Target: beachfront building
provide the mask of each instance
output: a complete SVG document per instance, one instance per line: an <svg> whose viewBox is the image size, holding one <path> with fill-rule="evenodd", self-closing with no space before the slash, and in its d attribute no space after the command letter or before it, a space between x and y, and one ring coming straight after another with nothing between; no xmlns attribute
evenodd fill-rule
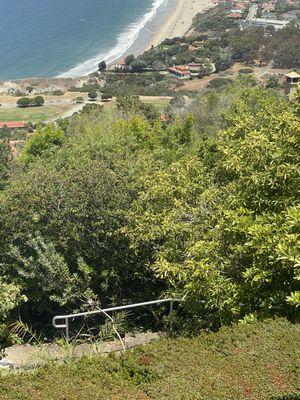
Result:
<svg viewBox="0 0 300 400"><path fill-rule="evenodd" d="M168 68L168 72L173 76L179 79L190 79L191 75L191 73L187 65L179 65L172 67Z"/></svg>
<svg viewBox="0 0 300 400"><path fill-rule="evenodd" d="M126 63L124 58L121 58L113 67L116 69L122 70L126 67Z"/></svg>
<svg viewBox="0 0 300 400"><path fill-rule="evenodd" d="M247 19L247 21L250 26L254 26L259 27L259 26L263 27L267 27L272 26L276 30L282 29L286 27L289 22L290 21L282 20L271 19L261 18L249 18L251 19Z"/></svg>

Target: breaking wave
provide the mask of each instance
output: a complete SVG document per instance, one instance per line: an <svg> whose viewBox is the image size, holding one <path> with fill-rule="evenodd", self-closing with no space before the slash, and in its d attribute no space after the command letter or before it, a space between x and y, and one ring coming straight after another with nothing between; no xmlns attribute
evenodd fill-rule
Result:
<svg viewBox="0 0 300 400"><path fill-rule="evenodd" d="M107 64L111 64L116 61L120 59L125 52L132 46L138 37L141 30L154 18L158 10L167 0L154 0L152 6L151 10L146 13L137 23L133 23L129 25L125 31L118 35L117 40L116 46L109 51L104 53L97 54L92 58L59 75L59 77L75 77L87 75L95 71L99 62L105 60Z"/></svg>

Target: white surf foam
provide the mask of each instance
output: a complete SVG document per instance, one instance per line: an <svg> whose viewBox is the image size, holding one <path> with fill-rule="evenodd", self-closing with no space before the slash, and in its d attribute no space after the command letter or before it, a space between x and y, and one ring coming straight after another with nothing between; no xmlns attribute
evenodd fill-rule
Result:
<svg viewBox="0 0 300 400"><path fill-rule="evenodd" d="M76 66L68 71L61 74L57 77L75 77L87 75L95 71L99 62L103 60L108 64L111 64L120 59L125 52L132 46L138 37L140 32L154 17L157 13L158 9L164 4L166 0L154 0L152 6L151 10L146 13L137 23L130 24L126 31L120 34L117 38L117 42L116 46L109 51L105 53L101 53L90 59Z"/></svg>

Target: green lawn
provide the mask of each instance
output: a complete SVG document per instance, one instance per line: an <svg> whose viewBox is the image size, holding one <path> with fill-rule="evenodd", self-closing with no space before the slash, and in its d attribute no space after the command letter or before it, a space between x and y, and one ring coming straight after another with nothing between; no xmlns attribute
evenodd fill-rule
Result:
<svg viewBox="0 0 300 400"><path fill-rule="evenodd" d="M33 107L24 109L15 107L16 108L2 109L0 107L0 122L15 121L22 121L35 123L49 120L53 118L58 118L62 114L66 112L71 109L75 105L46 105L42 107Z"/></svg>
<svg viewBox="0 0 300 400"><path fill-rule="evenodd" d="M91 399L104 400L237 400L300 400L300 326L291 324L282 320L225 328L217 333L203 334L198 337L190 339L185 338L165 339L150 345L144 346L127 353L123 358L113 356L106 358L97 357L84 359L70 364L49 366L33 372L21 373L3 376L0 380L0 400L87 400Z"/></svg>
<svg viewBox="0 0 300 400"><path fill-rule="evenodd" d="M143 99L142 101L145 103L149 103L154 105L158 108L160 112L163 112L165 107L169 105L170 101L170 99L168 98L162 98L158 97L157 99Z"/></svg>
<svg viewBox="0 0 300 400"><path fill-rule="evenodd" d="M163 98L159 96L156 97L156 99L154 95L152 98L149 98L141 97L141 100L143 103L152 104L157 107L158 111L162 113L163 112L165 107L170 104L170 99L168 98ZM103 103L104 107L104 110L110 113L112 113L116 108L115 104L117 104L113 101L111 101Z"/></svg>
<svg viewBox="0 0 300 400"><path fill-rule="evenodd" d="M35 123L42 122L46 122L53 119L58 118L72 108L75 104L62 104L60 105L46 105L42 107L33 107L24 109L15 107L16 108L6 108L0 109L0 122L17 121L22 121ZM170 100L158 97L157 98L142 100L146 103L150 103L154 104L158 108L160 112L163 112L164 107L169 104ZM108 102L104 104L104 110L110 112L108 113L113 113L115 106L115 102Z"/></svg>

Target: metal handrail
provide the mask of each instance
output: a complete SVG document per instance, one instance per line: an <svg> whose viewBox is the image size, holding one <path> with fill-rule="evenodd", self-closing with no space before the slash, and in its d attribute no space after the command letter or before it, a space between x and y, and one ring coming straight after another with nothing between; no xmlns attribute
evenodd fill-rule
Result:
<svg viewBox="0 0 300 400"><path fill-rule="evenodd" d="M55 316L52 320L52 323L55 329L65 329L65 336L68 343L70 339L69 330L69 320L76 318L99 314L103 313L106 317L108 312L124 310L134 308L163 303L170 303L170 314L173 310L173 303L182 301L180 299L166 298L168 299L163 299L145 302L131 304L103 309L93 310L95 311L84 312L72 314ZM62 321L66 321L63 324Z"/></svg>

